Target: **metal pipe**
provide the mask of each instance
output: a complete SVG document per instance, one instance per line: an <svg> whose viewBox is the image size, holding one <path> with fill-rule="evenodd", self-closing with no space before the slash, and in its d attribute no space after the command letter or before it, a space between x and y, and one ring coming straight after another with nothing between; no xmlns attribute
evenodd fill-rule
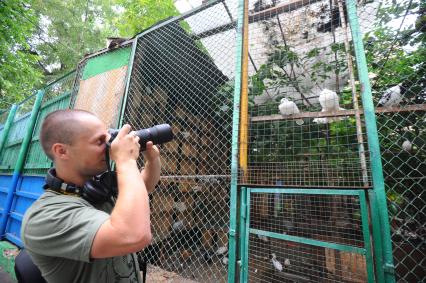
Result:
<svg viewBox="0 0 426 283"><path fill-rule="evenodd" d="M230 197L230 218L229 241L229 253L228 276L228 282L231 283L235 282L236 252L236 241L237 219L237 198L238 174L239 170L238 165L239 132L240 118L240 98L242 83L242 71L243 49L243 25L245 9L244 8L247 0L239 0L238 8L236 48L235 79L233 110L232 144L231 153L231 174Z"/></svg>
<svg viewBox="0 0 426 283"><path fill-rule="evenodd" d="M344 31L344 42L345 50L350 78L351 89L352 91L353 106L355 111L356 129L358 145L358 149L364 186L367 187L369 186L368 174L366 162L365 151L363 137L361 119L358 101L358 98L355 85L355 77L353 72L354 68L349 44L346 21L344 13L343 4L343 0L338 0L338 5L342 27Z"/></svg>
<svg viewBox="0 0 426 283"><path fill-rule="evenodd" d="M383 266L379 266L385 273L385 282L395 282L393 258L392 253L392 245L391 241L389 219L383 173L377 127L371 90L368 74L368 70L361 33L359 26L358 17L356 11L356 5L354 0L350 0L346 2L347 4L348 16L351 29L355 52L359 78L361 85L361 90L366 126L372 171L372 178L374 193L377 200L380 225L381 236L383 251ZM376 256L380 256L378 253Z"/></svg>
<svg viewBox="0 0 426 283"><path fill-rule="evenodd" d="M241 113L240 130L240 140L239 165L242 171L243 175L243 182L247 181L248 152L248 129L249 125L248 112L248 31L249 27L248 22L248 0L244 3L244 11L243 26L242 30L243 34L242 61L242 67L241 74L242 78L241 85L241 101L240 109Z"/></svg>

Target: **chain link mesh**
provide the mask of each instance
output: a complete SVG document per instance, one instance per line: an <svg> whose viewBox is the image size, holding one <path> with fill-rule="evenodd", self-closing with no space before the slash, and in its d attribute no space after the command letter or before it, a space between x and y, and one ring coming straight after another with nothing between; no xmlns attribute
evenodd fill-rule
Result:
<svg viewBox="0 0 426 283"><path fill-rule="evenodd" d="M235 77L235 49L237 6L236 1L213 1L187 15L161 23L138 36L129 89L123 120L137 130L168 122L173 128L175 140L161 146L162 174L160 184L150 197L153 244L138 254L141 258L160 268L199 282L225 282L227 269L232 112ZM345 5L342 1L251 1L249 5L248 79L249 121L243 127L248 133L248 152L247 169L240 172L239 185L294 187L354 188L371 188L371 176L362 111L358 112L360 87L352 57L353 50ZM389 1L370 0L357 2L358 15L363 35L375 104L390 218L396 276L399 282L426 282L425 265L426 214L425 210L426 111L424 30L424 3L418 0L400 1L394 5ZM276 208L276 195L258 194L253 199L251 226L264 230L359 247L364 245L361 233L358 198L346 196L310 196L294 195L280 200L282 205ZM262 239L250 233L249 277L252 282L347 282L365 282L365 256L274 239ZM71 107L91 111L111 127L118 127L131 47L130 43L85 59L80 63L76 72L50 85L46 90L42 106L43 115L65 106L59 102L71 92ZM33 96L20 104L0 159L0 172L11 173L24 135L35 97ZM48 160L26 160L25 173L38 174L31 162L47 164ZM30 150L40 150L36 136L40 128L37 122ZM122 62L109 68L99 69L101 62ZM3 111L0 115L0 134L8 114ZM284 272L277 272L272 257L284 266ZM329 89L334 93L321 96L323 89ZM55 107L49 108L51 101L57 102Z"/></svg>
<svg viewBox="0 0 426 283"><path fill-rule="evenodd" d="M426 82L425 78L426 68L426 57L424 41L426 24L424 20L426 8L424 1L404 1L395 2L389 1L375 1L374 9L366 10L359 15L364 34L364 42L369 68L369 74L376 110L377 124L382 156L383 170L388 201L394 262L396 269L396 278L398 282L426 282L426 248L425 244L426 232L425 190L426 186Z"/></svg>
<svg viewBox="0 0 426 283"><path fill-rule="evenodd" d="M263 1L249 1L249 83L248 94L251 105L249 109L248 167L246 176L240 182L252 185L277 185L305 187L371 187L367 147L362 113L357 112L359 95L359 84L354 80L356 76L352 61L348 63L348 57L353 56L350 44L350 31L347 25L346 9L343 2L309 1L297 4L280 1L268 4Z"/></svg>
<svg viewBox="0 0 426 283"><path fill-rule="evenodd" d="M368 146L366 142L365 125L360 99L361 89L353 56L353 47L345 3L341 1L303 1L299 2L275 1L249 1L248 52L248 81L249 115L248 124L244 126L248 132L248 141L240 140L240 144L248 143L248 152L239 152L248 155L247 168L241 173L240 184L261 186L342 188L372 188ZM253 258L249 260L249 282L316 282L321 281L344 282L366 282L367 270L365 256L311 247L279 240L273 245L275 251L283 249L274 260L295 262L293 267L278 271L274 266L269 245L259 244L259 239L251 237L248 242ZM257 219L267 232L277 230L277 233L289 233L287 226L296 231L298 236L346 245L365 246L364 239L361 234L360 215L356 198L339 196L318 198L297 195L290 206L292 214L273 215L274 211L285 211L281 208L276 210L273 199L264 194L261 207L264 214ZM358 16L373 11L377 11L378 1L358 2ZM369 14L368 18L360 19L363 31L371 29L374 16ZM250 263L260 262L257 253L268 260L262 262L263 267L253 269ZM300 219L288 218L292 215L299 215ZM326 221L320 221L324 215L329 215ZM278 226L270 221L282 222ZM289 260L291 254L295 259Z"/></svg>
<svg viewBox="0 0 426 283"><path fill-rule="evenodd" d="M362 248L365 246L362 230L361 211L359 196L327 195L272 193L251 193L250 198L250 229L253 229L318 241ZM367 282L366 260L365 256L361 254L290 241L254 234L250 234L249 241L249 282Z"/></svg>
<svg viewBox="0 0 426 283"><path fill-rule="evenodd" d="M188 280L194 280L198 282L225 282L227 275L227 258L229 211L230 163L233 92L235 39L235 24L232 19L236 12L225 3L217 1L204 6L194 13L160 24L145 32L138 38L127 102L124 114L124 123L128 123L134 128L144 128L163 123L171 124L175 136L174 140L161 146L162 170L160 183L150 197L152 230L154 238L153 243L140 254L141 258L158 267L180 275ZM142 158L138 163L143 166Z"/></svg>

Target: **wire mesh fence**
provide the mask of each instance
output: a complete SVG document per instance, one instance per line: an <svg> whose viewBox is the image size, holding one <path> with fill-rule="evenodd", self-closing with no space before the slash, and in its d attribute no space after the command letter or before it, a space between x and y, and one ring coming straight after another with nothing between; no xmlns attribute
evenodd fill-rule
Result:
<svg viewBox="0 0 426 283"><path fill-rule="evenodd" d="M247 173L240 182L252 185L277 185L308 187L362 187L367 188L371 186L367 147L362 113L358 110L360 106L358 101L360 88L357 82L350 43L351 38L346 13L345 3L331 1L308 1L297 3L282 1L273 1L269 4L264 1L249 1L249 33L248 51L249 63L248 74L249 78L248 97L251 103L249 108L248 143Z"/></svg>
<svg viewBox="0 0 426 283"><path fill-rule="evenodd" d="M257 250L265 251L270 249L270 244L265 249L265 244L259 242L255 235L251 235L250 241L253 251L249 255L249 277L251 282L367 282L365 270L366 266L365 257L358 254L340 251L282 240L277 239L271 240L271 244L280 247L264 255L258 253ZM279 269L280 264L283 268L282 271L277 270L276 265Z"/></svg>
<svg viewBox="0 0 426 283"><path fill-rule="evenodd" d="M321 192L309 190L301 192L288 193L292 190L283 191L278 189L265 192L261 188L250 194L249 222L250 234L248 240L248 281L253 282L367 282L367 256L370 252L369 235L364 234L368 225L365 199L360 200L360 191L350 195L339 195L338 190L333 194L322 195ZM358 250L366 248L365 252Z"/></svg>
<svg viewBox="0 0 426 283"><path fill-rule="evenodd" d="M370 23L370 28L363 27L365 49L369 67L369 74L376 108L377 124L382 156L383 170L388 203L388 208L390 219L394 262L396 269L396 278L398 282L426 282L426 252L425 248L426 218L425 206L426 170L425 164L426 152L426 85L425 74L426 70L424 44L425 21L424 23L425 1L400 1L396 3L389 1L380 1L380 5L376 3L375 9L366 10L359 14L361 24L366 23L368 18L374 19Z"/></svg>
<svg viewBox="0 0 426 283"><path fill-rule="evenodd" d="M161 146L162 170L160 183L151 195L151 220L154 239L151 245L140 253L140 257L163 269L177 273L188 280L192 279L198 282L225 282L227 275L230 169L230 160L233 93L230 86L234 77L235 9L221 1L214 1L180 17L161 23L138 36L126 107L124 113L124 123L128 123L134 128L144 128L163 123L171 124L175 136L174 140ZM142 158L138 163L143 166Z"/></svg>
<svg viewBox="0 0 426 283"><path fill-rule="evenodd" d="M232 117L235 79L237 1L203 1L204 5L178 17L161 22L134 39L117 45L81 60L76 72L62 78L46 88L39 118L34 130L24 170L24 174L43 174L51 165L50 161L36 153L41 151L37 136L42 119L53 110L69 107L93 112L110 127L117 127L121 120L137 130L168 122L173 128L175 140L161 146L162 170L160 183L150 197L153 243L138 255L151 264L197 282L225 282L227 275L230 202ZM248 152L240 151L239 156L247 156L247 163L241 162L238 185L327 189L372 188L372 181L364 118L360 98L361 86L358 79L345 1L274 1L249 0L248 4L247 71L248 84L242 88L249 100L248 120L242 119L241 133L247 132L247 140L240 140L240 146L246 144ZM357 1L358 16L363 35L375 105L390 218L396 276L399 282L426 282L425 254L426 222L425 202L426 172L426 96L424 34L424 2L416 0L392 2L374 1ZM250 222L251 228L274 233L360 248L365 246L359 199L355 196L257 193L253 195ZM366 282L367 261L364 255L249 233L248 278L254 282ZM12 173L36 97L32 96L20 104L0 158L0 173ZM0 135L8 113L0 112Z"/></svg>

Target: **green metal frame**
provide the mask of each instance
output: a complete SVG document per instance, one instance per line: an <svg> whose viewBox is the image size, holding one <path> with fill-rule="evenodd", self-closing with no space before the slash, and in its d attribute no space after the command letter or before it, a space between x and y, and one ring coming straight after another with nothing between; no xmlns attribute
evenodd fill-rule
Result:
<svg viewBox="0 0 426 283"><path fill-rule="evenodd" d="M248 282L248 272L249 234L261 235L277 239L295 242L303 244L316 246L340 251L360 254L365 256L367 270L367 278L368 282L375 282L373 259L371 245L371 236L369 228L368 213L368 206L364 190L337 190L315 189L306 189L288 188L284 189L278 188L242 188L241 195L241 215L240 232L242 236L240 246L241 261L240 278L240 282ZM286 235L273 232L250 228L250 195L253 193L295 194L324 195L336 195L355 196L359 197L360 204L362 231L364 243L364 248L347 245L333 243L295 236Z"/></svg>
<svg viewBox="0 0 426 283"><path fill-rule="evenodd" d="M373 187L374 191L369 195L374 199L372 212L373 224L373 231L375 235L374 244L378 274L384 273L384 281L379 282L395 282L394 269L388 212L381 157L375 114L370 84L368 76L368 71L366 57L357 15L355 0L350 0L346 2L347 4L348 16L351 29L357 65L359 80L361 84L361 93L365 119L370 155Z"/></svg>
<svg viewBox="0 0 426 283"><path fill-rule="evenodd" d="M231 158L231 173L230 196L230 216L229 239L229 250L228 277L228 282L231 283L235 282L236 270L236 259L237 241L236 237L237 229L237 212L238 192L237 194L238 186L238 176L239 166L238 161L239 139L240 111L242 84L243 46L243 36L244 12L244 0L239 0L238 7L237 27L236 50L235 77L233 109L232 141ZM245 264L241 264L241 268L244 268Z"/></svg>

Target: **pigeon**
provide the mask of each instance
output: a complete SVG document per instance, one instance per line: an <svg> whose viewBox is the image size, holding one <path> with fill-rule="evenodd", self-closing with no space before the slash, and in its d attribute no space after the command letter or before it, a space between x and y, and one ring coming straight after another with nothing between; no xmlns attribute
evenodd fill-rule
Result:
<svg viewBox="0 0 426 283"><path fill-rule="evenodd" d="M322 108L322 112L336 111L340 110L344 110L346 109L340 108L339 102L339 98L336 92L332 91L328 89L323 89L320 93L319 97L319 101Z"/></svg>
<svg viewBox="0 0 426 283"><path fill-rule="evenodd" d="M272 255L272 259L271 260L275 269L279 271L282 271L283 269L283 267L281 263L276 259L276 255L274 253L270 254Z"/></svg>
<svg viewBox="0 0 426 283"><path fill-rule="evenodd" d="M407 140L405 140L402 145L403 150L409 152L411 151L413 146L411 142Z"/></svg>
<svg viewBox="0 0 426 283"><path fill-rule="evenodd" d="M321 112L332 112L341 110L345 110L346 109L340 107L339 100L337 93L328 89L323 89L320 93L319 97L319 101L322 108ZM325 124L345 119L345 117L320 117L322 118L317 118L313 119L313 122L319 124Z"/></svg>
<svg viewBox="0 0 426 283"><path fill-rule="evenodd" d="M282 98L278 107L281 114L281 115L286 116L300 113L300 112L297 106L294 102L289 100L286 98ZM304 123L303 119L298 119L295 121L297 125L301 125Z"/></svg>
<svg viewBox="0 0 426 283"><path fill-rule="evenodd" d="M398 106L401 101L403 100L402 97L403 91L402 84L398 84L398 85L388 88L384 93L380 99L378 103L379 106L382 106L387 108L391 107Z"/></svg>

